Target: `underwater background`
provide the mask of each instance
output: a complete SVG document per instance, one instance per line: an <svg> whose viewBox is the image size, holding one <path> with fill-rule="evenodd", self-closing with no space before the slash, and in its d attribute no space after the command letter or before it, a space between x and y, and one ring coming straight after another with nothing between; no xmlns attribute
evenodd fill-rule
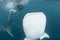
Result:
<svg viewBox="0 0 60 40"><path fill-rule="evenodd" d="M23 29L23 27L22 22L24 17L27 13L34 12L44 12L46 16L47 20L46 26L46 30L45 30L48 35L49 33L50 38L48 39L46 38L42 40L60 40L60 0L30 0L27 5L24 5L22 10L21 8L21 10L17 8L17 7L16 5L14 9L18 10L17 11L16 13L11 13L12 25L11 33L15 36L13 37L12 37L5 31L0 31L0 40L24 40L25 36ZM5 8L6 3L7 5L7 0L2 1L4 2L0 2L0 26L3 25L5 27L7 27L9 19L8 21L9 12L9 9L7 8ZM19 0L14 0L12 1L16 2ZM17 16L16 17L16 15L17 15Z"/></svg>

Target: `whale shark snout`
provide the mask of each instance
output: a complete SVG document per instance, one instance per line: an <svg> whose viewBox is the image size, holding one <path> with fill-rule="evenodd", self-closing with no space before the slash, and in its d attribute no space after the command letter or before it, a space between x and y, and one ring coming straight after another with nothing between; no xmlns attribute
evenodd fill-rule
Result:
<svg viewBox="0 0 60 40"><path fill-rule="evenodd" d="M39 38L42 39L46 37L49 38L49 36L46 32L45 34L46 21L46 17L43 12L31 12L33 13L28 13L24 16L23 23L23 29L25 33L26 37L24 40L35 40Z"/></svg>

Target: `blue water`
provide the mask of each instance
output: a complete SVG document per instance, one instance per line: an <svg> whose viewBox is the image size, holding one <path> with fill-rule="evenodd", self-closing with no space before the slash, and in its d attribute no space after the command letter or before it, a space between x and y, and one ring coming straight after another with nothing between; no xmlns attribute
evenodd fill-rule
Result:
<svg viewBox="0 0 60 40"><path fill-rule="evenodd" d="M21 10L17 10L19 9L15 6L14 10L15 9L18 11L14 14L11 14L12 24L12 30L11 31L14 36L15 37L11 37L7 32L3 31L0 32L0 40L22 40L26 37L25 36L23 29L23 25L22 24L23 18L26 13L33 12L44 12L47 18L46 31L45 29L46 33L48 33L50 37L49 39L43 39L46 40L60 40L60 2L59 4L60 0L30 0L28 4L24 6L25 7ZM0 2L0 26L3 25L5 26L3 27L7 27L8 23L8 14L9 16L8 12L9 14L8 10L9 11L6 7L5 9L5 6L7 2L7 0L4 0L4 2ZM19 12L21 14L17 16L16 16ZM15 2L17 1L19 0L15 0Z"/></svg>

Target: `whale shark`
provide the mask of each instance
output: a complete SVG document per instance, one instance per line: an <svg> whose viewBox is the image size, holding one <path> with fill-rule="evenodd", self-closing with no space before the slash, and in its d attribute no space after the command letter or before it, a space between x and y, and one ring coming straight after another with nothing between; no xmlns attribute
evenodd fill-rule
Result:
<svg viewBox="0 0 60 40"><path fill-rule="evenodd" d="M37 40L38 39L43 40L45 38L49 38L49 35L45 32L46 24L46 15L42 12L30 12L32 13L28 13L24 16L23 21L23 28L26 38L25 36L24 40Z"/></svg>

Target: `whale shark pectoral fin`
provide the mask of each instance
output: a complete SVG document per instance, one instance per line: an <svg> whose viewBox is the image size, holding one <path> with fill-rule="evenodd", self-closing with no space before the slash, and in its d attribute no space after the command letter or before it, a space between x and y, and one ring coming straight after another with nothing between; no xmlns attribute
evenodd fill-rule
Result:
<svg viewBox="0 0 60 40"><path fill-rule="evenodd" d="M45 33L39 38L42 40L44 38L49 38L49 35L46 33Z"/></svg>
<svg viewBox="0 0 60 40"><path fill-rule="evenodd" d="M14 36L10 31L6 30L10 36L14 37Z"/></svg>
<svg viewBox="0 0 60 40"><path fill-rule="evenodd" d="M29 38L28 38L24 38L24 40L34 40Z"/></svg>

